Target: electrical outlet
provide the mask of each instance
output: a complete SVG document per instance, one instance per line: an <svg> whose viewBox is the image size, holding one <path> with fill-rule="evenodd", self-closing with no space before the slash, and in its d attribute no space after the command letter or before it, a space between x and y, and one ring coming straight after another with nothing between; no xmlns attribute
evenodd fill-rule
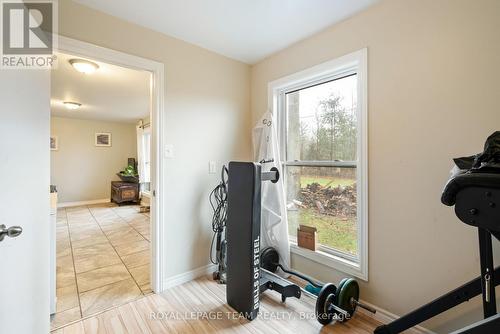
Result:
<svg viewBox="0 0 500 334"><path fill-rule="evenodd" d="M215 174L216 172L216 162L214 161L209 161L209 174Z"/></svg>

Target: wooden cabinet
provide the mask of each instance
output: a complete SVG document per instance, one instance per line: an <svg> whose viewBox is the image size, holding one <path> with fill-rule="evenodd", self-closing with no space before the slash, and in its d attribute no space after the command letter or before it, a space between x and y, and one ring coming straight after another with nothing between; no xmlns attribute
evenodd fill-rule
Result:
<svg viewBox="0 0 500 334"><path fill-rule="evenodd" d="M111 181L111 201L118 204L129 202L139 203L139 183L135 183L119 181Z"/></svg>

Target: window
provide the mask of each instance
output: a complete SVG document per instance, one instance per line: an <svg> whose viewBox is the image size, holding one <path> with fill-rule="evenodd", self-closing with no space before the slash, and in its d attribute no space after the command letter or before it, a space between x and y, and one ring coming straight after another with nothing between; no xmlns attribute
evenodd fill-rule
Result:
<svg viewBox="0 0 500 334"><path fill-rule="evenodd" d="M143 165L142 168L144 176L144 182L142 185L142 191L146 192L150 192L150 186L151 178L150 180L151 170L151 162L150 164L151 158L151 133L150 128L146 128L142 136L142 160Z"/></svg>
<svg viewBox="0 0 500 334"><path fill-rule="evenodd" d="M278 118L280 133L281 158L284 172L289 230L289 236L292 243L292 251L361 278L367 279L367 196L366 111L366 50L357 52L282 79L270 84L270 91L274 113ZM317 227L320 246L316 253L296 247L296 237L297 229L300 224Z"/></svg>

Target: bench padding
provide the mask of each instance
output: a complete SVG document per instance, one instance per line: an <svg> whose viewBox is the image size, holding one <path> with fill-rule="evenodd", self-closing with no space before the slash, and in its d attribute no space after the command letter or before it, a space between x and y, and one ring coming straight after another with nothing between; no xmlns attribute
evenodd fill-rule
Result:
<svg viewBox="0 0 500 334"><path fill-rule="evenodd" d="M500 174L492 173L464 173L466 174L461 174L454 177L448 181L442 193L441 200L442 203L448 206L453 206L456 202L456 197L458 193L466 188L472 187L490 189L500 189Z"/></svg>

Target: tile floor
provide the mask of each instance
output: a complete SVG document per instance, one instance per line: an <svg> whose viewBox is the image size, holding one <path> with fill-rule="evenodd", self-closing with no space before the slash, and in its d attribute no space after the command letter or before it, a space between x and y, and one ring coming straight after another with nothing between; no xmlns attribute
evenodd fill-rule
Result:
<svg viewBox="0 0 500 334"><path fill-rule="evenodd" d="M139 206L117 206L113 204L94 205L64 208L57 210L57 297L56 314L51 317L51 327L55 328L87 316L136 299L151 292L149 281L150 265L150 221L149 214L139 213Z"/></svg>

